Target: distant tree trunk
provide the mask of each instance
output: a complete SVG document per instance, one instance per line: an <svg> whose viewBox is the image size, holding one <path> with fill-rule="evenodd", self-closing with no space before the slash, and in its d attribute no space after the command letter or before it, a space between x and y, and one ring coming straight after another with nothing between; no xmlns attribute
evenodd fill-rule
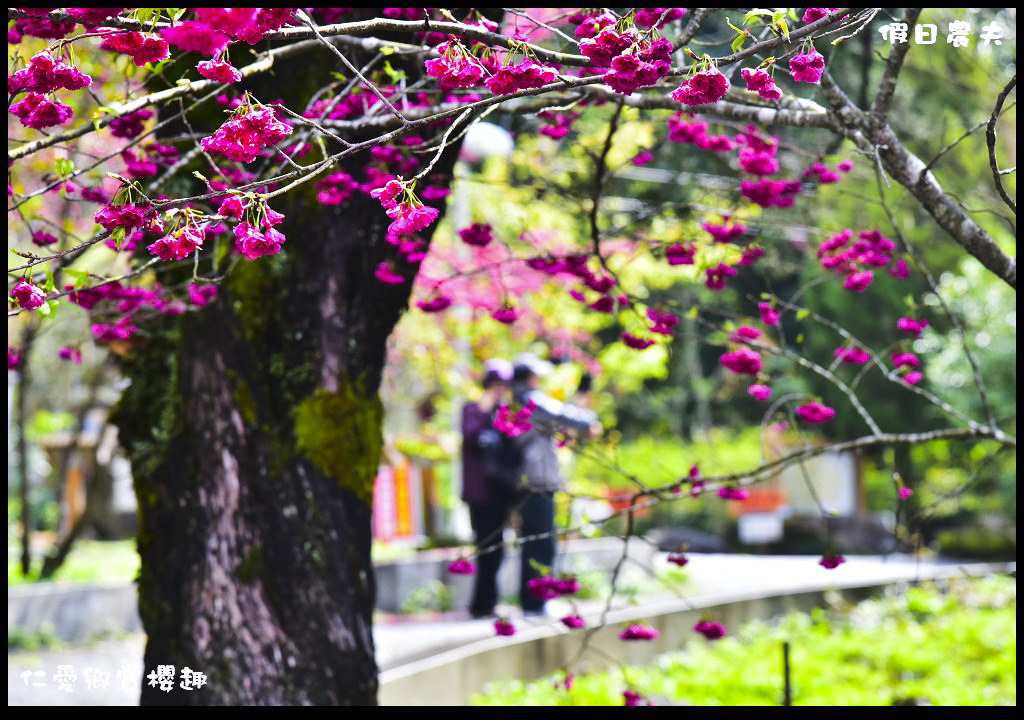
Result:
<svg viewBox="0 0 1024 720"><path fill-rule="evenodd" d="M395 252L385 239L388 219L378 202L358 192L341 206L318 205L312 183L270 202L287 217L280 227L287 237L282 254L253 261L241 260L211 304L196 312L162 320L141 330L120 365L131 383L113 417L130 458L139 507L140 611L146 633L145 673L172 664L179 674L171 693L143 681L142 704L248 705L253 704L375 704L378 684L371 625L376 586L370 557L372 492L381 452L382 409L378 393L388 337L407 304L416 268L397 260L407 279L403 285L385 285L374 277L376 266ZM191 692L178 687L182 667L207 674L207 685ZM449 182L457 146L438 162L439 182ZM341 167L358 177L367 161L364 153Z"/></svg>

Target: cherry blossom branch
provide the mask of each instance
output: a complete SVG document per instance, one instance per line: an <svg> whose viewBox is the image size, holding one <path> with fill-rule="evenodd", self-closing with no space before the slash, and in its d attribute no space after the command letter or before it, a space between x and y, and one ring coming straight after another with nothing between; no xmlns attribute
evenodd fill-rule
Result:
<svg viewBox="0 0 1024 720"><path fill-rule="evenodd" d="M297 9L297 15L312 31L318 40L336 55L350 72L354 73L374 94L401 123L408 122L402 115L383 94L375 84L366 79L354 65L332 44L326 40L310 17L301 9Z"/></svg>
<svg viewBox="0 0 1024 720"><path fill-rule="evenodd" d="M1016 204L1008 195L1003 185L996 157L996 122L1002 111L1002 106L1007 96L1016 84L1016 73L997 96L997 101L987 125L986 138L990 166L993 174L994 183L1000 196L1015 215L1016 213Z"/></svg>
<svg viewBox="0 0 1024 720"><path fill-rule="evenodd" d="M826 71L822 77L821 84L843 126L843 133L863 151L878 158L879 162L891 176L912 194L943 230L990 271L1016 290L1016 259L1006 255L989 234L985 231L950 198L930 171L925 171L925 163L912 153L901 143L888 123L877 126L871 124L863 111L856 107Z"/></svg>
<svg viewBox="0 0 1024 720"><path fill-rule="evenodd" d="M184 95L209 89L218 89L222 87L219 82L205 78L153 93L121 105L112 113L107 113L97 122L91 122L60 134L47 137L28 143L8 152L9 163L32 154L47 147L79 137L107 126L118 118L149 106ZM239 70L243 78L269 71L276 61L299 54L320 46L320 42L316 39L270 50L261 58L249 65Z"/></svg>
<svg viewBox="0 0 1024 720"><path fill-rule="evenodd" d="M904 61L910 47L909 38L906 42L893 44L880 81L879 88L870 110L871 121L879 126L885 123L894 97L897 84ZM902 22L908 26L908 32L913 31L921 12L921 8L908 8L907 13Z"/></svg>
<svg viewBox="0 0 1024 720"><path fill-rule="evenodd" d="M973 378L989 425L993 430L998 430L994 413L988 400L986 390L977 361L969 344L963 327L941 294L934 277L915 248L905 239L893 213L886 200L881 184L881 180L876 172L880 202L890 221L890 226L904 250L909 254L924 277L930 289L937 299L947 319L957 332L969 363L972 369Z"/></svg>

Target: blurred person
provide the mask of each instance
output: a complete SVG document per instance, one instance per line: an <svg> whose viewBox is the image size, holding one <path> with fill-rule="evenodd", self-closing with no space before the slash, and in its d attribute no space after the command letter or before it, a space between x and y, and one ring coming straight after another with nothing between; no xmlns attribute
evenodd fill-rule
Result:
<svg viewBox="0 0 1024 720"><path fill-rule="evenodd" d="M504 556L503 533L516 498L516 491L521 475L521 455L512 440L495 430L493 424L498 407L506 402L513 374L513 366L507 361L493 358L485 363L485 373L482 380L483 394L479 401L465 403L461 420L463 439L461 452L462 466L462 499L467 503L476 546L479 552L469 613L473 618L493 617L498 599L497 575Z"/></svg>
<svg viewBox="0 0 1024 720"><path fill-rule="evenodd" d="M556 546L554 532L554 491L564 489L564 482L560 474L554 435L558 430L593 436L600 434L601 428L593 411L557 400L538 389L540 380L551 372L553 366L530 352L516 356L512 388L513 398L521 407L533 403L534 408L530 417L532 428L518 438L523 452L523 469L525 484L520 496L521 534L525 537L541 534L546 536L525 542L521 547L520 602L525 615L544 615L545 602L529 589L529 580L542 576L537 566L552 568Z"/></svg>

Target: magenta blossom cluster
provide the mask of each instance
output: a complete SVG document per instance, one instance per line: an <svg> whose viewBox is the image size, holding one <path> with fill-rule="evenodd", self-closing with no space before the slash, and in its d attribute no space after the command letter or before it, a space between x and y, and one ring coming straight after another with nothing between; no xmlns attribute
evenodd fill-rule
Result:
<svg viewBox="0 0 1024 720"><path fill-rule="evenodd" d="M9 107L9 112L17 116L24 126L39 130L65 123L73 117L73 109L69 106L62 103L48 100L42 94L30 92L23 99Z"/></svg>
<svg viewBox="0 0 1024 720"><path fill-rule="evenodd" d="M684 8L640 8L635 11L634 22L638 27L649 28L655 27L660 28L669 23L684 17L688 10Z"/></svg>
<svg viewBox="0 0 1024 720"><path fill-rule="evenodd" d="M758 328L746 325L739 325L729 338L730 342L741 343L749 343L761 337L762 333Z"/></svg>
<svg viewBox="0 0 1024 720"><path fill-rule="evenodd" d="M726 279L736 275L738 271L733 267L724 263L719 263L717 266L710 268L706 271L705 286L712 290L719 291L725 289L726 285Z"/></svg>
<svg viewBox="0 0 1024 720"><path fill-rule="evenodd" d="M133 139L142 133L145 129L144 122L153 117L153 111L146 109L142 109L114 119L109 126L114 137L126 139Z"/></svg>
<svg viewBox="0 0 1024 720"><path fill-rule="evenodd" d="M640 706L644 705L645 697L641 694L627 689L623 691L624 706ZM649 701L645 705L652 705Z"/></svg>
<svg viewBox="0 0 1024 720"><path fill-rule="evenodd" d="M519 436L533 427L529 420L536 406L531 402L525 406L518 409L514 416L511 413L509 406L503 405L499 407L493 425L496 430L514 438Z"/></svg>
<svg viewBox="0 0 1024 720"><path fill-rule="evenodd" d="M189 224L152 243L147 249L155 256L165 261L180 260L189 256L203 244L206 234L206 228L193 224Z"/></svg>
<svg viewBox="0 0 1024 720"><path fill-rule="evenodd" d="M162 38L184 52L195 52L210 57L221 54L231 40L228 36L200 21L188 20L173 26L162 29L160 33Z"/></svg>
<svg viewBox="0 0 1024 720"><path fill-rule="evenodd" d="M528 57L516 65L507 65L502 67L491 77L485 83L486 87L496 95L508 95L524 89L539 88L558 79L558 72L552 68L540 65Z"/></svg>
<svg viewBox="0 0 1024 720"><path fill-rule="evenodd" d="M477 247L483 247L489 244L493 239L491 224L473 223L472 225L459 231L458 234L461 240L469 245Z"/></svg>
<svg viewBox="0 0 1024 720"><path fill-rule="evenodd" d="M124 316L117 323L113 325L101 323L93 324L89 327L95 339L98 342L123 341L128 339L138 330L129 316Z"/></svg>
<svg viewBox="0 0 1024 720"><path fill-rule="evenodd" d="M731 243L746 233L746 226L739 222L729 223L721 225L708 222L702 223L701 227L711 235L715 243Z"/></svg>
<svg viewBox="0 0 1024 720"><path fill-rule="evenodd" d="M703 620L695 624L694 631L699 633L709 640L716 640L726 636L726 630L722 624L714 621Z"/></svg>
<svg viewBox="0 0 1024 720"><path fill-rule="evenodd" d="M577 593L581 588L579 581L574 577L567 577L541 576L528 581L528 587L535 596L543 600L549 600L565 595L571 595Z"/></svg>
<svg viewBox="0 0 1024 720"><path fill-rule="evenodd" d="M826 569L834 569L847 561L841 554L829 552L824 555L819 561L819 564Z"/></svg>
<svg viewBox="0 0 1024 720"><path fill-rule="evenodd" d="M25 91L45 94L61 89L78 90L89 86L93 83L91 77L79 71L78 69L58 58L54 58L47 50L32 56L29 66L9 76L9 95L15 95Z"/></svg>
<svg viewBox="0 0 1024 720"><path fill-rule="evenodd" d="M432 313L440 312L448 308L452 303L451 298L438 294L428 300L422 300L417 302L418 307L425 312Z"/></svg>
<svg viewBox="0 0 1024 720"><path fill-rule="evenodd" d="M830 407L817 402L812 402L800 406L796 408L795 413L800 419L809 424L820 424L832 419L835 415L834 409Z"/></svg>
<svg viewBox="0 0 1024 720"><path fill-rule="evenodd" d="M546 112L538 113L537 117L545 122L545 125L539 129L539 133L556 140L563 138L568 134L575 120L579 117L579 113L575 112L561 113Z"/></svg>
<svg viewBox="0 0 1024 720"><path fill-rule="evenodd" d="M159 63L169 57L169 47L167 41L162 38L132 31L130 32L120 32L106 37L101 44L101 49L109 50L131 56L135 65L140 67L150 63Z"/></svg>
<svg viewBox="0 0 1024 720"><path fill-rule="evenodd" d="M515 634L515 627L507 618L498 618L494 623L496 634L500 636L511 636Z"/></svg>
<svg viewBox="0 0 1024 720"><path fill-rule="evenodd" d="M283 221L284 216L264 206L261 220L254 225L244 220L236 225L234 230L235 240L235 250L250 260L254 260L264 256L278 254L281 250L281 246L286 240L285 236L274 227Z"/></svg>
<svg viewBox="0 0 1024 720"><path fill-rule="evenodd" d="M41 230L32 233L31 240L36 246L44 247L58 242L58 238L52 234Z"/></svg>
<svg viewBox="0 0 1024 720"><path fill-rule="evenodd" d="M107 205L94 214L94 220L108 231L112 232L119 227L124 228L126 232L137 227L143 227L149 223L153 213L152 208L141 204L126 203L119 205Z"/></svg>
<svg viewBox="0 0 1024 720"><path fill-rule="evenodd" d="M834 355L841 360L842 363L853 365L863 365L870 361L870 356L868 352L861 348L854 346L844 346L836 349Z"/></svg>
<svg viewBox="0 0 1024 720"><path fill-rule="evenodd" d="M874 278L874 273L869 268L884 268L892 262L896 246L894 242L876 230L859 232L857 243L847 246L854 233L849 229L845 229L824 242L818 249L818 257L823 268L840 276L845 276L844 288L856 292L862 292L870 285ZM888 270L894 277L903 277L903 269L898 263Z"/></svg>
<svg viewBox="0 0 1024 720"><path fill-rule="evenodd" d="M652 41L647 37L642 38L632 27L621 32L614 26L607 26L593 36L579 40L580 53L587 57L599 68L611 68L604 76L605 82L616 92L629 94L639 88L653 85L666 76L671 68L672 45L665 37Z"/></svg>
<svg viewBox="0 0 1024 720"><path fill-rule="evenodd" d="M719 488L718 493L719 497L728 500L740 501L746 499L749 495L748 491L742 488L727 485Z"/></svg>
<svg viewBox="0 0 1024 720"><path fill-rule="evenodd" d="M756 400L760 402L764 402L770 399L772 395L772 391L771 387L763 384L753 384L747 388L748 394Z"/></svg>
<svg viewBox="0 0 1024 720"><path fill-rule="evenodd" d="M757 246L751 246L744 249L741 257L737 264L739 266L748 266L752 265L765 255L765 251L761 248Z"/></svg>
<svg viewBox="0 0 1024 720"><path fill-rule="evenodd" d="M913 335L915 339L918 339L927 325L927 320L923 318L918 320L910 317L901 317L897 323L897 328Z"/></svg>
<svg viewBox="0 0 1024 720"><path fill-rule="evenodd" d="M820 184L831 184L838 183L842 178L843 174L847 173L852 167L852 163L845 161L837 165L837 171L830 170L824 163L816 162L804 171L802 178L806 180L815 176Z"/></svg>
<svg viewBox="0 0 1024 720"><path fill-rule="evenodd" d="M484 69L480 62L473 57L458 40L453 39L439 45L434 49L440 53L442 57L427 60L425 64L428 75L438 79L441 90L452 90L460 88L469 88L478 85L483 79Z"/></svg>
<svg viewBox="0 0 1024 720"><path fill-rule="evenodd" d="M800 192L800 182L793 180L788 181L763 180L759 181L741 181L740 192L745 198L762 207L778 207L783 208L790 207L794 204L796 195Z"/></svg>
<svg viewBox="0 0 1024 720"><path fill-rule="evenodd" d="M296 8L196 8L195 11L199 21L210 29L250 44L255 44L263 40L266 34L278 30L293 19Z"/></svg>
<svg viewBox="0 0 1024 720"><path fill-rule="evenodd" d="M80 365L82 361L82 356L80 348L68 345L61 348L58 353L58 357L62 360L71 362L77 365Z"/></svg>
<svg viewBox="0 0 1024 720"><path fill-rule="evenodd" d="M693 265L695 261L696 248L691 244L684 245L679 243L675 243L664 250L666 259L670 265Z"/></svg>
<svg viewBox="0 0 1024 720"><path fill-rule="evenodd" d="M649 330L650 332L665 335L672 335L675 327L679 321L678 317L670 313L662 312L654 308L648 308L647 313L648 319L653 323Z"/></svg>
<svg viewBox="0 0 1024 720"><path fill-rule="evenodd" d="M761 98L772 100L779 100L782 96L782 92L775 83L773 78L767 70L763 69L756 69L742 68L741 75L745 82L748 90L758 93Z"/></svg>
<svg viewBox="0 0 1024 720"><path fill-rule="evenodd" d="M217 285L199 285L195 283L190 283L188 289L190 302L197 307L203 306L210 302L217 294Z"/></svg>
<svg viewBox="0 0 1024 720"><path fill-rule="evenodd" d="M681 551L668 554L667 561L680 567L686 566L689 562L689 558Z"/></svg>
<svg viewBox="0 0 1024 720"><path fill-rule="evenodd" d="M646 625L637 623L629 626L619 634L619 638L623 640L653 640L660 636L660 632L656 629Z"/></svg>
<svg viewBox="0 0 1024 720"><path fill-rule="evenodd" d="M688 122L694 119L692 115L685 113L677 113L668 120L669 140L673 142L692 144L702 149L714 152L728 152L734 148L734 141L725 135L712 135L708 133L708 124L703 121Z"/></svg>
<svg viewBox="0 0 1024 720"><path fill-rule="evenodd" d="M765 136L754 126L750 125L746 127L745 131L737 135L736 142L743 146L738 157L740 166L745 172L762 177L777 173L780 167L777 157L779 138L775 136Z"/></svg>
<svg viewBox="0 0 1024 720"><path fill-rule="evenodd" d="M585 8L569 16L566 20L570 23L579 25L574 32L576 38L592 38L605 28L615 25L617 21L616 17L606 10L602 12L598 13L594 10Z"/></svg>
<svg viewBox="0 0 1024 720"><path fill-rule="evenodd" d="M15 284L9 294L12 299L23 309L28 310L34 310L41 306L45 303L45 292L26 278L23 277Z"/></svg>
<svg viewBox="0 0 1024 720"><path fill-rule="evenodd" d="M755 376L761 371L762 365L762 359L759 353L747 347L741 347L734 351L724 353L720 359L721 364L733 372L739 374L747 374Z"/></svg>
<svg viewBox="0 0 1024 720"><path fill-rule="evenodd" d="M688 479L690 486L690 495L695 498L701 496L706 481L700 476L699 467L697 464L691 466L688 475Z"/></svg>
<svg viewBox="0 0 1024 720"><path fill-rule="evenodd" d="M218 153L230 159L245 163L253 162L266 146L275 145L289 136L292 132L292 126L278 120L272 108L260 105L254 106L243 105L236 112L234 116L215 132L213 136L203 138L200 144L204 151Z"/></svg>
<svg viewBox="0 0 1024 720"><path fill-rule="evenodd" d="M798 82L803 82L815 84L819 83L824 71L824 58L812 46L809 52L796 55L790 61L790 68L793 79Z"/></svg>
<svg viewBox="0 0 1024 720"><path fill-rule="evenodd" d="M16 371L20 369L23 357L23 353L17 348L9 347L8 348L8 370Z"/></svg>
<svg viewBox="0 0 1024 720"><path fill-rule="evenodd" d="M219 58L219 56L211 60L201 61L197 64L197 70L202 76L219 83L226 84L231 84L239 82L242 78L242 73L228 62Z"/></svg>
<svg viewBox="0 0 1024 720"><path fill-rule="evenodd" d="M840 8L807 8L802 18L803 23L812 23L825 17L829 14L839 9Z"/></svg>
<svg viewBox="0 0 1024 720"><path fill-rule="evenodd" d="M673 99L686 105L693 106L715 103L726 95L729 87L729 80L712 63L708 63L706 69L695 73L670 94Z"/></svg>
<svg viewBox="0 0 1024 720"><path fill-rule="evenodd" d="M586 627L586 621L579 615L574 613L563 617L560 620L565 626L571 629L580 629ZM571 682L567 678L567 683L571 684Z"/></svg>
<svg viewBox="0 0 1024 720"><path fill-rule="evenodd" d="M627 347L638 350L643 350L648 348L655 344L654 339L642 338L627 332L622 332L620 338Z"/></svg>
<svg viewBox="0 0 1024 720"><path fill-rule="evenodd" d="M762 324L769 326L778 326L779 322L779 313L773 308L771 303L765 301L758 304Z"/></svg>
<svg viewBox="0 0 1024 720"><path fill-rule="evenodd" d="M493 319L501 323L509 325L514 323L519 318L519 312L515 307L508 303L507 303L502 306L494 310L491 314Z"/></svg>
<svg viewBox="0 0 1024 720"><path fill-rule="evenodd" d="M461 557L448 565L448 573L463 575L473 574L476 570L475 565L466 558Z"/></svg>
<svg viewBox="0 0 1024 720"><path fill-rule="evenodd" d="M354 191L363 189L361 185L345 171L338 171L328 176L316 184L318 202L327 205L339 205L351 196Z"/></svg>

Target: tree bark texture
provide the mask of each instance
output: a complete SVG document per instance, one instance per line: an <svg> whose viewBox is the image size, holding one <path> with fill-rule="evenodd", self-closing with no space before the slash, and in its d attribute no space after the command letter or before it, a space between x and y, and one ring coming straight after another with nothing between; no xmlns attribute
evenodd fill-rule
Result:
<svg viewBox="0 0 1024 720"><path fill-rule="evenodd" d="M319 205L312 182L270 202L287 217L279 229L288 237L281 254L252 261L242 259L208 306L141 328L121 365L131 383L113 417L131 461L139 508L139 606L146 633L145 675L164 665L174 665L179 674L170 693L143 680L142 705L376 704L377 675L371 626L376 586L370 557L372 491L380 457L382 412L378 391L388 336L407 304L416 268L400 259L385 238L388 218L377 201L357 192L340 206ZM277 87L257 96L265 102L286 94L314 73L326 77L336 64L324 53L297 66L275 70ZM402 285L386 285L374 278L375 267L387 259L407 278ZM182 667L207 674L207 685L191 692L179 686ZM438 162L436 182L449 183L457 146ZM358 178L370 161L367 153L351 158L340 168Z"/></svg>

